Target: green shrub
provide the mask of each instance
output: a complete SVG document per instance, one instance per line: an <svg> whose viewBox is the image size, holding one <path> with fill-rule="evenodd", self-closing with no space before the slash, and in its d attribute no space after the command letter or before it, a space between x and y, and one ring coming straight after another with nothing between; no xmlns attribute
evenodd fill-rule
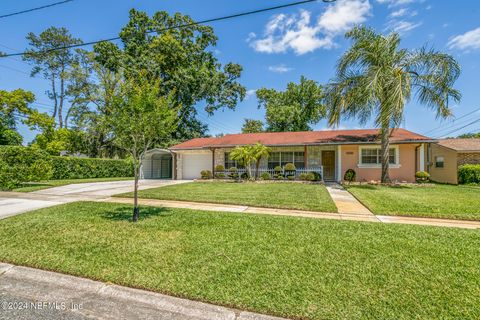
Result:
<svg viewBox="0 0 480 320"><path fill-rule="evenodd" d="M267 172L263 172L261 175L261 179L264 180L270 180L271 178L271 177L270 173Z"/></svg>
<svg viewBox="0 0 480 320"><path fill-rule="evenodd" d="M322 175L318 172L311 172L312 176L313 174L313 179L310 181L322 181Z"/></svg>
<svg viewBox="0 0 480 320"><path fill-rule="evenodd" d="M242 179L246 179L244 180L249 179L249 176L247 172L243 172L245 173L242 173L240 177Z"/></svg>
<svg viewBox="0 0 480 320"><path fill-rule="evenodd" d="M291 175L287 176L287 179L290 180L295 180L295 175Z"/></svg>
<svg viewBox="0 0 480 320"><path fill-rule="evenodd" d="M235 167L230 167L229 170L229 172L228 176L232 179L238 179L239 175L238 177L238 169Z"/></svg>
<svg viewBox="0 0 480 320"><path fill-rule="evenodd" d="M274 169L275 173L282 173L283 171L282 167L280 166L275 166Z"/></svg>
<svg viewBox="0 0 480 320"><path fill-rule="evenodd" d="M225 172L224 174L225 169L223 165L220 164L215 166L215 170L214 177L218 179L224 179L225 177Z"/></svg>
<svg viewBox="0 0 480 320"><path fill-rule="evenodd" d="M348 182L354 182L356 179L356 172L352 169L347 169L344 175L344 180Z"/></svg>
<svg viewBox="0 0 480 320"><path fill-rule="evenodd" d="M0 189L9 190L19 186L23 183L50 179L52 175L52 165L51 160L48 154L42 150L35 148L19 146L2 146L0 149Z"/></svg>
<svg viewBox="0 0 480 320"><path fill-rule="evenodd" d="M315 180L315 176L313 172L309 172L307 173L302 173L299 175L299 179L305 181L311 181Z"/></svg>
<svg viewBox="0 0 480 320"><path fill-rule="evenodd" d="M458 172L458 180L460 184L476 183L480 183L480 164L467 164L459 167Z"/></svg>
<svg viewBox="0 0 480 320"><path fill-rule="evenodd" d="M285 175L287 179L292 180L296 179L295 178L296 167L295 166L293 163L287 163L284 168ZM292 177L294 178L291 178Z"/></svg>
<svg viewBox="0 0 480 320"><path fill-rule="evenodd" d="M429 181L430 175L430 174L424 171L419 171L415 173L416 181L420 183L427 182Z"/></svg>
<svg viewBox="0 0 480 320"><path fill-rule="evenodd" d="M52 179L74 179L97 178L122 177L131 177L134 175L133 168L133 164L130 160L108 159L84 158L52 156L53 174Z"/></svg>
<svg viewBox="0 0 480 320"><path fill-rule="evenodd" d="M296 168L294 164L292 163L287 163L284 168L285 171L296 171Z"/></svg>
<svg viewBox="0 0 480 320"><path fill-rule="evenodd" d="M209 170L203 170L199 173L201 174L201 178L204 179L211 179L212 177L212 172Z"/></svg>

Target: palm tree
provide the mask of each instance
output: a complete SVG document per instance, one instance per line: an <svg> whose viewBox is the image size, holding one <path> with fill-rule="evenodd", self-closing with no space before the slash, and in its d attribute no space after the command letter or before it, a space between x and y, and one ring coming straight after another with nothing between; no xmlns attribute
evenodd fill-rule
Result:
<svg viewBox="0 0 480 320"><path fill-rule="evenodd" d="M327 87L326 100L329 110L329 124L334 125L339 123L341 117L350 118L358 118L363 125L373 116L375 116L375 126L380 127L381 143L381 163L382 167L381 178L382 183L389 182L389 153L390 137L394 129L398 127L403 118L405 104L410 101L413 92L419 103L427 106L437 112L437 117L445 118L452 115L449 105L450 100L457 102L461 100L461 93L452 87L460 73L460 66L452 56L423 47L416 50L399 49L400 39L398 32L387 35L378 34L372 29L364 27L356 27L344 35L353 41L352 47L338 61L336 77Z"/></svg>
<svg viewBox="0 0 480 320"><path fill-rule="evenodd" d="M260 143L258 143L250 147L253 157L256 166L255 177L256 181L259 177L259 172L260 162L263 157L268 158L270 155L270 148L269 148L264 145Z"/></svg>
<svg viewBox="0 0 480 320"><path fill-rule="evenodd" d="M248 176L251 177L251 163L255 161L251 145L248 145L244 146L238 146L231 151L230 156L231 159L237 161L237 162L245 167L247 171Z"/></svg>

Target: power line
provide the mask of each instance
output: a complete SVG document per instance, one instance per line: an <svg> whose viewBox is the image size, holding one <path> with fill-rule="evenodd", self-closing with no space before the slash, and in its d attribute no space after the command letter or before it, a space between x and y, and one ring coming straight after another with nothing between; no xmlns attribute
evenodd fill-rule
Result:
<svg viewBox="0 0 480 320"><path fill-rule="evenodd" d="M183 24L176 26L169 27L158 30L147 31L146 34L156 33L170 30L179 28L183 28L201 24L203 24L231 19L259 13L266 12L299 5L304 4L311 3L319 0L303 0L305 1L300 1L277 6L259 9L220 17L203 20L196 22L189 23ZM109 42L121 39L119 36L115 37L99 40L59 47L49 49L41 52L42 53L48 53L53 51L62 50L86 46L93 45L98 43ZM22 56L28 52L20 52L16 53L6 54L0 57ZM337 0L320 0L326 3L334 2Z"/></svg>
<svg viewBox="0 0 480 320"><path fill-rule="evenodd" d="M480 108L477 109L462 116L453 120L453 122L454 122L461 119L466 117L472 114L478 112L476 111L480 111ZM445 126L443 125L440 126L423 133L425 135L438 130L438 129L445 129ZM455 125L454 123L449 127L451 127ZM443 130L439 130L441 131ZM448 130L448 127L447 128Z"/></svg>
<svg viewBox="0 0 480 320"><path fill-rule="evenodd" d="M438 138L447 136L453 133L463 129L467 127L476 123L480 122L480 118L477 119L459 128L453 130L447 133L437 137Z"/></svg>
<svg viewBox="0 0 480 320"><path fill-rule="evenodd" d="M63 4L74 1L72 0L64 0L66 1L62 1L42 6L29 9L21 11L15 12L8 14L2 15L1 14L0 19L9 17L26 13L43 9L59 5Z"/></svg>

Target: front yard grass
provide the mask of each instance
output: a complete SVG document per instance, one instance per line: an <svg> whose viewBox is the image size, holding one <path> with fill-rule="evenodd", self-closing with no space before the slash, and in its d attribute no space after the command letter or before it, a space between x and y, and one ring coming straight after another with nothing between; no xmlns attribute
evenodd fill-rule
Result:
<svg viewBox="0 0 480 320"><path fill-rule="evenodd" d="M133 180L133 177L115 177L111 178L96 178L76 179L54 180L49 180L36 182L26 183L24 186L11 190L17 192L31 192L50 188L55 187L62 186L70 184L82 183L103 182L116 181Z"/></svg>
<svg viewBox="0 0 480 320"><path fill-rule="evenodd" d="M0 261L23 265L75 275L253 311L301 319L480 319L480 235L479 231L421 226L384 224L233 213L142 207L139 223L130 223L132 207L120 204L84 202L63 205L0 220Z"/></svg>
<svg viewBox="0 0 480 320"><path fill-rule="evenodd" d="M337 209L327 190L323 185L313 184L287 183L245 183L223 182L194 182L175 185L139 191L140 198L216 203L288 209L308 210L326 212L337 212ZM133 197L133 193L116 195L120 197Z"/></svg>
<svg viewBox="0 0 480 320"><path fill-rule="evenodd" d="M439 218L467 220L475 220L480 221L480 187L476 186L462 186L434 184L416 186L412 185L392 186L358 185L344 186L375 214L396 215Z"/></svg>

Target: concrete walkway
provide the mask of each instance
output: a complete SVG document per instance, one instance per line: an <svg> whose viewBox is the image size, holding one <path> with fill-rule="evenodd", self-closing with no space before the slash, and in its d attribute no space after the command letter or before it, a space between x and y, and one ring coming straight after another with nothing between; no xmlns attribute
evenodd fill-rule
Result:
<svg viewBox="0 0 480 320"><path fill-rule="evenodd" d="M375 215L370 212L368 214L363 212L358 214L352 213L333 213L285 209L279 209L234 205L209 203L148 199L139 199L139 204L144 205L157 207L178 208L211 211L232 212L241 213L275 215L325 219L346 220L367 222L388 223L424 225L443 227L449 227L471 229L480 229L480 222L474 221L455 220L447 219L424 218L397 216L391 216ZM112 197L100 201L117 203L132 204L132 198L122 198Z"/></svg>
<svg viewBox="0 0 480 320"><path fill-rule="evenodd" d="M232 309L205 303L178 298L152 292L109 284L52 272L0 263L0 319L124 319L209 320L280 320L280 318Z"/></svg>
<svg viewBox="0 0 480 320"><path fill-rule="evenodd" d="M115 194L119 194L133 191L133 180L125 181L102 182L73 184L46 189L28 193L12 192L0 192L0 219L34 210L53 206L64 203L89 200L93 201L105 199ZM185 183L190 181L168 180L141 180L139 183L139 190L165 186L173 184Z"/></svg>
<svg viewBox="0 0 480 320"><path fill-rule="evenodd" d="M356 199L353 195L343 188L340 184L336 183L327 183L326 188L335 204L337 207L339 213L348 214L357 214L369 216L373 216L373 213Z"/></svg>

